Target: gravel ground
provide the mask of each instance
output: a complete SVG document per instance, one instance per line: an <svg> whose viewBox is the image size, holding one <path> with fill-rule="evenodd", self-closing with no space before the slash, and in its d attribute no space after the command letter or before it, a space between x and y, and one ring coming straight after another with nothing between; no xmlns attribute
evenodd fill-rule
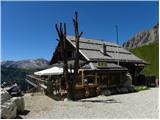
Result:
<svg viewBox="0 0 160 120"><path fill-rule="evenodd" d="M67 118L109 118L119 118L117 119L124 118L153 118L158 119L159 112L158 101L158 88L152 88L149 90L147 90L135 93L117 95L109 96L100 96L92 98L80 100L75 102L69 101L66 102L62 101L56 101L46 96L41 94L33 96L30 95L32 94L26 94L25 97L25 105L26 103L25 109L29 111L26 115L21 115L20 117L27 119L31 118L35 118L39 119L44 118L48 119L51 118L62 118L60 119Z"/></svg>

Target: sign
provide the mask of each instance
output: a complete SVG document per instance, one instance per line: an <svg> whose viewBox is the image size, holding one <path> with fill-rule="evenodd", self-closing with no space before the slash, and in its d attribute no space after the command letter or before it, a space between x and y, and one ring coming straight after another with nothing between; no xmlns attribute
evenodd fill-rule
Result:
<svg viewBox="0 0 160 120"><path fill-rule="evenodd" d="M98 62L97 65L97 67L107 67L107 62Z"/></svg>

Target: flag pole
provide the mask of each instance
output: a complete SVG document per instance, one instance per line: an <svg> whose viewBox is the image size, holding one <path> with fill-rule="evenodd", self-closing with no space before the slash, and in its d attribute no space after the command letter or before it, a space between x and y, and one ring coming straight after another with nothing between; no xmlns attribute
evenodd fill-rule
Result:
<svg viewBox="0 0 160 120"><path fill-rule="evenodd" d="M116 27L116 32L117 44L117 65L119 65L119 50L118 45L119 47L118 43L119 45L118 38L118 25L114 26Z"/></svg>

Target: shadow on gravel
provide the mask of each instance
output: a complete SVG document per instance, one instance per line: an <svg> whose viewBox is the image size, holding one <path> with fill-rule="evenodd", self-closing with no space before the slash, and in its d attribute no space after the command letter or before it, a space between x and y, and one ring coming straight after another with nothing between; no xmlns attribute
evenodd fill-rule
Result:
<svg viewBox="0 0 160 120"><path fill-rule="evenodd" d="M122 103L120 102L119 102L114 99L109 99L107 100L81 100L78 102L87 102L100 103Z"/></svg>
<svg viewBox="0 0 160 120"><path fill-rule="evenodd" d="M22 113L18 113L17 117L15 118L18 119L24 119L20 116L22 115L26 115L31 111L27 110L23 110L25 111Z"/></svg>
<svg viewBox="0 0 160 120"><path fill-rule="evenodd" d="M18 115L15 119L24 119L22 117Z"/></svg>
<svg viewBox="0 0 160 120"><path fill-rule="evenodd" d="M23 113L19 113L19 115L26 115L31 111L27 110L23 110L25 111Z"/></svg>

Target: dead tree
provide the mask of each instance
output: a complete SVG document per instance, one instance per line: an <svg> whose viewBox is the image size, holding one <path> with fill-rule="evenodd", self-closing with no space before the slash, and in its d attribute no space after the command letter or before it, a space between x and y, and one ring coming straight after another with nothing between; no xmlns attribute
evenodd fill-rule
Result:
<svg viewBox="0 0 160 120"><path fill-rule="evenodd" d="M66 25L64 22L64 28L62 28L62 23L60 23L60 27L59 29L57 24L55 25L57 33L58 33L59 38L62 43L62 48L61 46L62 55L61 53L63 64L63 72L64 80L66 85L67 93L67 98L70 100L72 100L72 94L71 85L68 74L68 64L67 59L67 55L66 51L67 53L66 42Z"/></svg>
<svg viewBox="0 0 160 120"><path fill-rule="evenodd" d="M64 73L63 72L64 76L64 80L66 84L67 94L68 99L70 100L74 100L74 95L76 80L79 79L78 73L79 65L79 40L81 36L83 33L82 31L79 35L78 26L78 14L79 13L75 12L75 18L73 20L74 26L75 36L76 48L75 55L74 70L74 76L72 80L70 78L69 80L68 71L68 66L66 52L67 51L66 46L66 24L64 24L64 29L63 31L62 24L63 23L60 23L60 27L59 29L57 24L55 25L56 29L57 32L59 37L59 41L62 41L62 55L63 65L64 63L63 67Z"/></svg>
<svg viewBox="0 0 160 120"><path fill-rule="evenodd" d="M75 12L75 18L73 20L74 25L75 39L76 48L75 53L74 69L74 77L72 85L72 87L73 93L75 90L75 88L76 80L79 79L78 68L79 70L79 40L81 36L83 33L82 31L79 35L78 26L78 14L79 13ZM74 92L73 94L74 96Z"/></svg>

